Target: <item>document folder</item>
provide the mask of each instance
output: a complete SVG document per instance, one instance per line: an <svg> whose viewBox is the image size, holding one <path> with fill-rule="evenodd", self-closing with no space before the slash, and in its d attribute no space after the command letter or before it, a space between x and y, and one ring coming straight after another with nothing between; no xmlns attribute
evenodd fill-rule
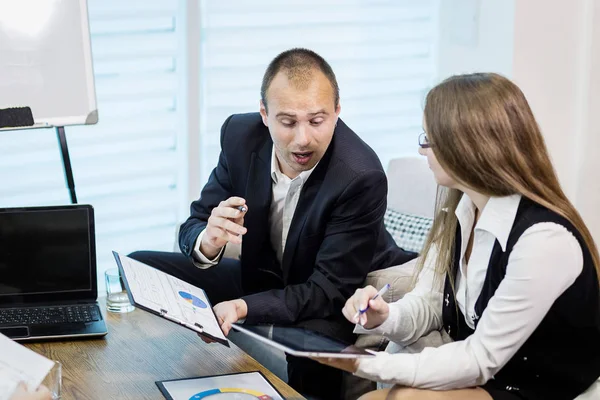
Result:
<svg viewBox="0 0 600 400"><path fill-rule="evenodd" d="M183 326L198 333L203 336L229 347L229 343L222 330L213 311L212 306L203 289L194 286L186 282L129 257L121 255L112 251L122 276L131 303L141 309Z"/></svg>

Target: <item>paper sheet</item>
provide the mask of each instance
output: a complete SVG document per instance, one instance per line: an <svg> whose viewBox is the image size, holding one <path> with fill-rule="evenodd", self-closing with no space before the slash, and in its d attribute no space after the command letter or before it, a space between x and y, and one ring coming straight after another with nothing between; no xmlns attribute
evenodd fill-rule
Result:
<svg viewBox="0 0 600 400"><path fill-rule="evenodd" d="M8 338L0 333L0 399L4 395L12 393L20 381L24 382L30 391L35 390L42 382L48 373L54 366L54 362L32 351Z"/></svg>
<svg viewBox="0 0 600 400"><path fill-rule="evenodd" d="M283 400L283 398L267 380L263 375L258 372L247 372L249 373L232 374L217 376L195 378L157 382L159 388L165 397L170 400L209 399L209 398L249 400L253 399L262 400Z"/></svg>

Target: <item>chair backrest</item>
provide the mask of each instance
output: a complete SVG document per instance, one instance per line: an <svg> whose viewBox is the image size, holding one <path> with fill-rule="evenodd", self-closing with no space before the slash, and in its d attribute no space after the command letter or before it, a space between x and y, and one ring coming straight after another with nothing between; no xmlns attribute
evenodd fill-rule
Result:
<svg viewBox="0 0 600 400"><path fill-rule="evenodd" d="M387 170L388 186L388 208L404 213L414 215L432 218L434 214L435 202L437 190L437 185L424 157L411 156L393 159L389 162Z"/></svg>

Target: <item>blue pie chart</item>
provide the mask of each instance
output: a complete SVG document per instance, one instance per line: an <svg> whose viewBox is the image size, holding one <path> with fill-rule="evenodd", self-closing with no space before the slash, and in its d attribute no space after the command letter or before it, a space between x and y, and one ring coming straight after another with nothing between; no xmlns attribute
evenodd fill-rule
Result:
<svg viewBox="0 0 600 400"><path fill-rule="evenodd" d="M191 294L184 291L179 291L178 294L186 301L196 307L201 308L207 308L207 304L199 298Z"/></svg>

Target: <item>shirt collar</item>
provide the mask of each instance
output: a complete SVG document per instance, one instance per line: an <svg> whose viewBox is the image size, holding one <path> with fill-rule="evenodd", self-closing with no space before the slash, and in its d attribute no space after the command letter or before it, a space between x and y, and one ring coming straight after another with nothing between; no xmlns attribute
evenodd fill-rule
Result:
<svg viewBox="0 0 600 400"><path fill-rule="evenodd" d="M284 175L279 166L276 155L275 150L273 145L271 157L271 176L272 180L276 185L281 178L285 179L286 178L292 181L296 179L300 179L303 185L312 173L320 161L315 164L315 166L309 170L301 172L296 178L292 179Z"/></svg>
<svg viewBox="0 0 600 400"><path fill-rule="evenodd" d="M513 225L522 195L518 194L499 197L491 197L488 201L479 219L475 228L487 231L495 237L501 246L503 251L506 251L507 242ZM456 215L459 221L462 230L473 225L475 214L475 205L467 195L463 195L456 209Z"/></svg>

